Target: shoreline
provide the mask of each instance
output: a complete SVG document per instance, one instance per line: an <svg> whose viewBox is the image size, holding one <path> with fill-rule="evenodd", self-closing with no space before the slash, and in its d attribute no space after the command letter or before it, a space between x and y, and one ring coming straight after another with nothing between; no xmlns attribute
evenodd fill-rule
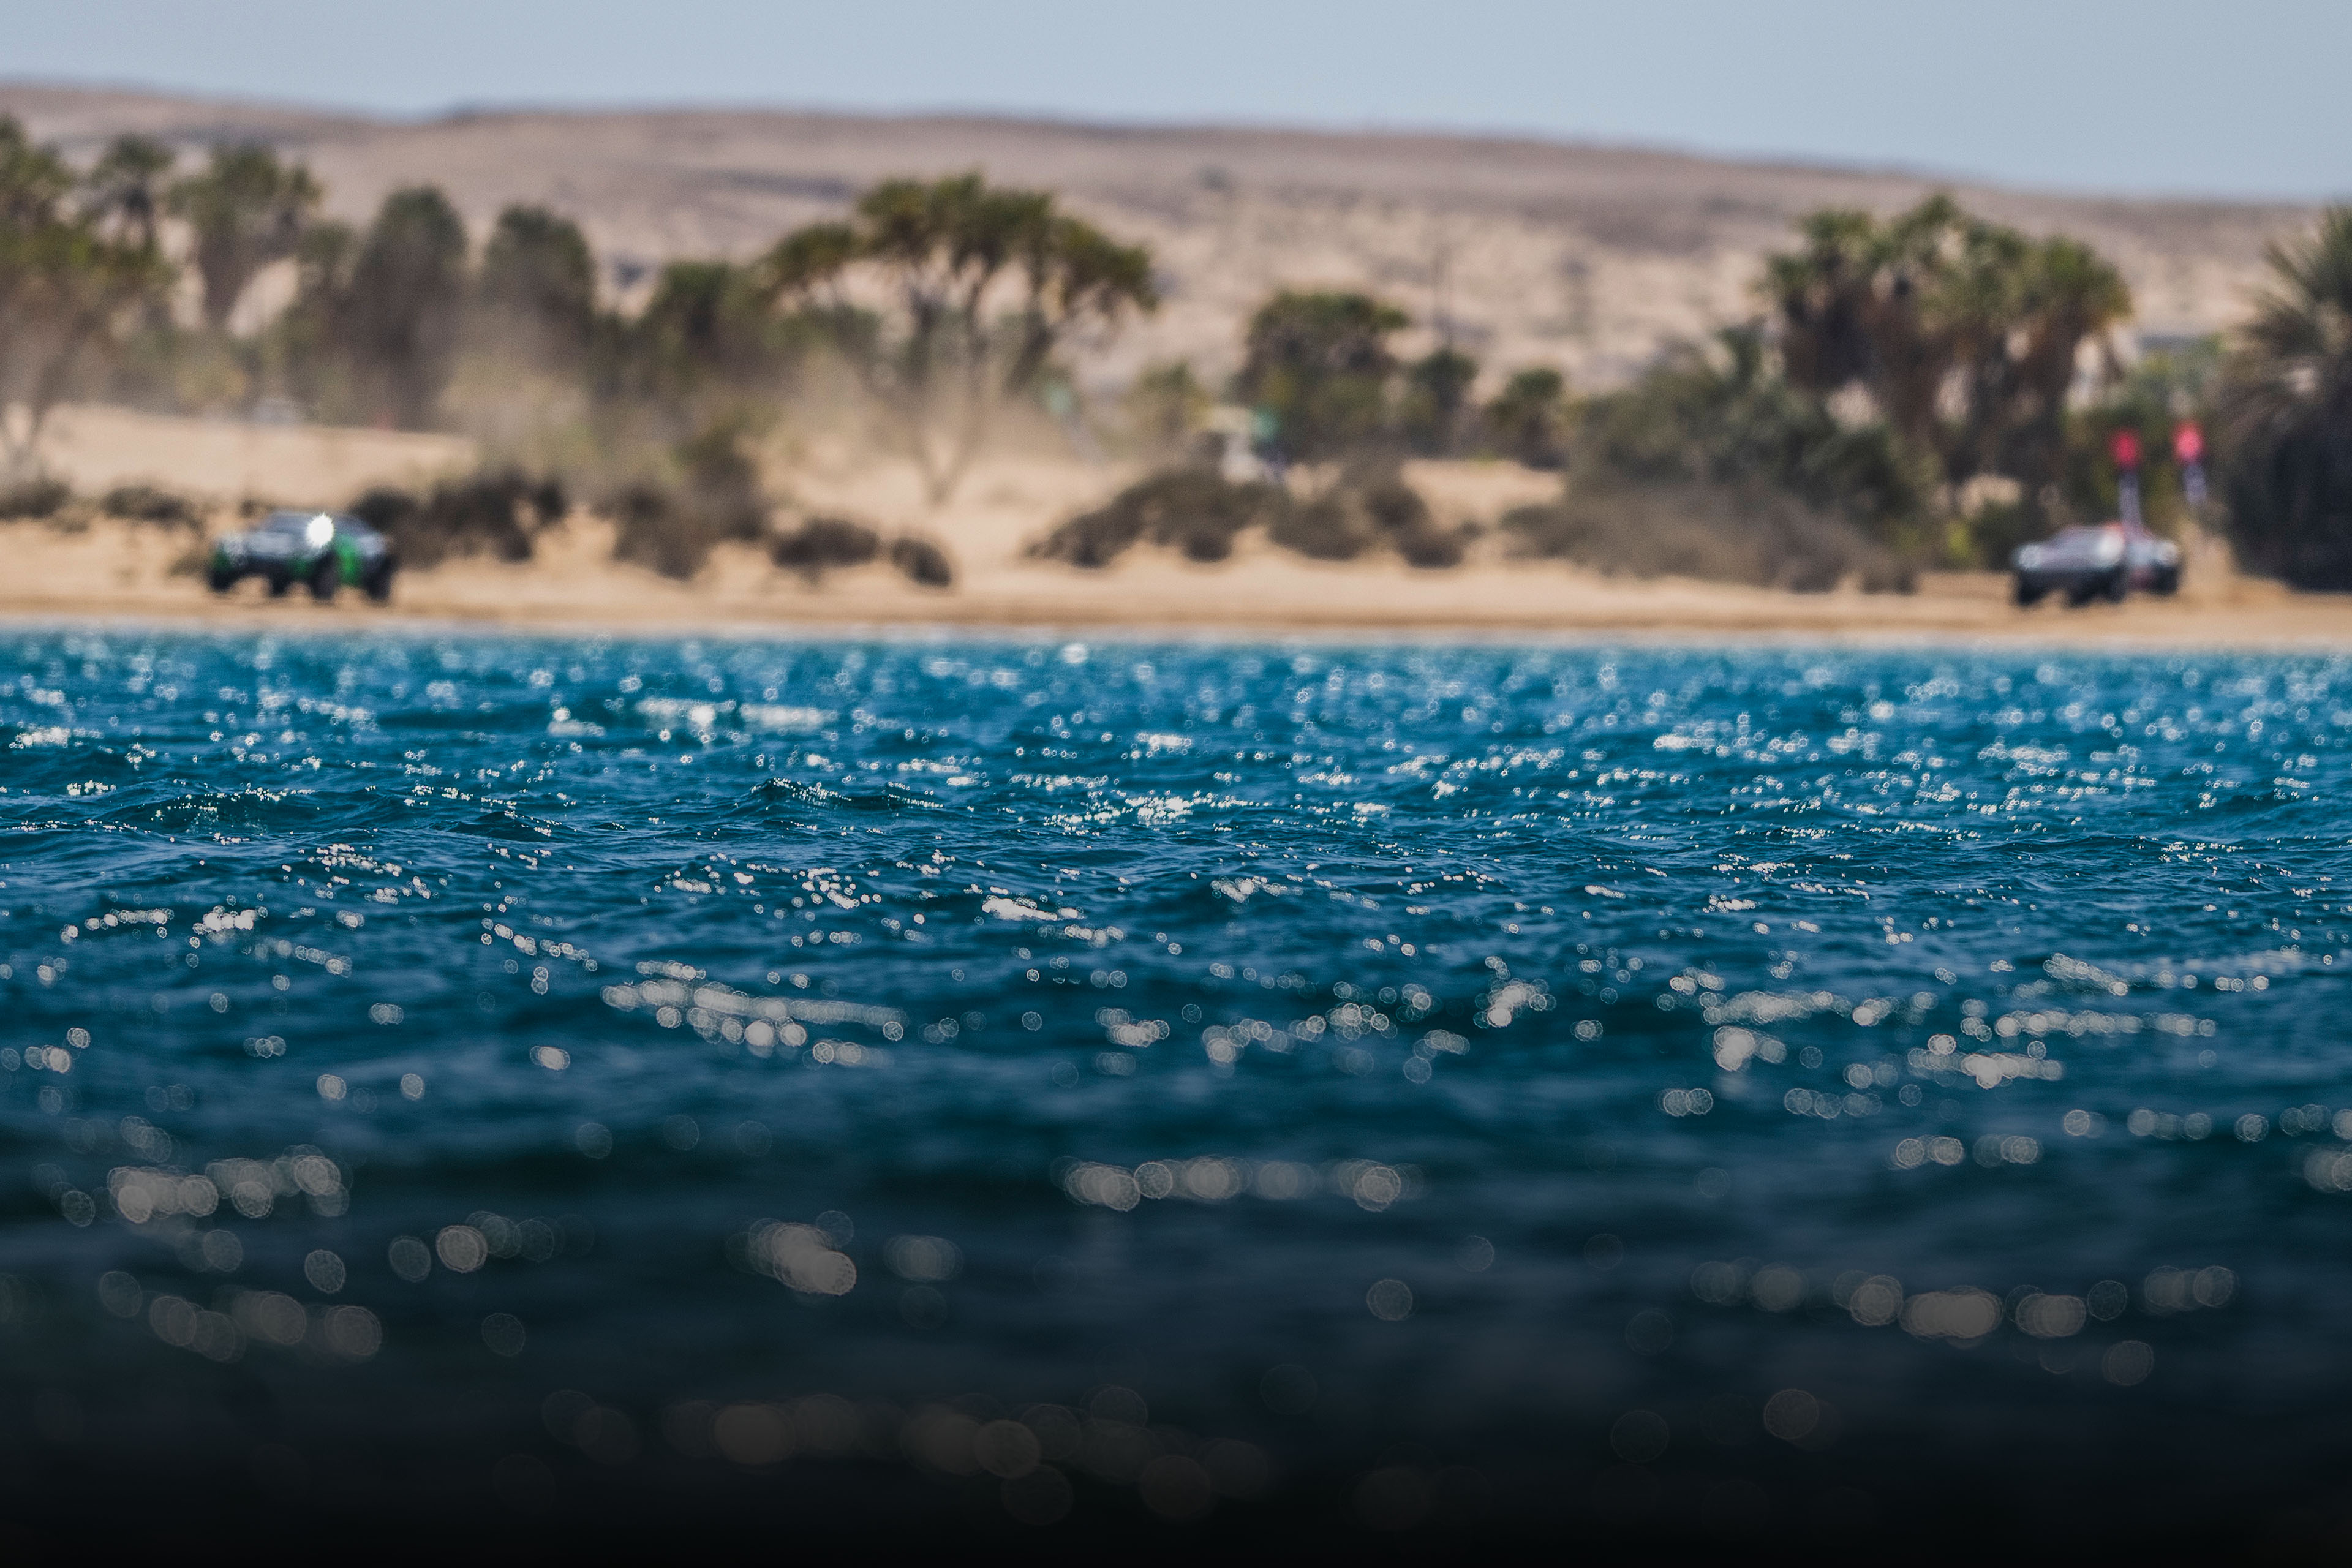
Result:
<svg viewBox="0 0 2352 1568"><path fill-rule="evenodd" d="M1548 614L1511 605L1467 615L1450 604L1358 605L1339 594L1317 601L1213 605L1131 595L970 595L954 592L799 592L774 605L593 605L464 603L434 594L410 605L213 599L191 584L183 595L0 595L0 626L61 626L313 636L379 633L812 640L845 637L936 637L995 634L1081 635L1127 640L1475 642L1881 645L1901 641L2082 650L2186 648L2352 653L2352 595L2277 595L2278 603L2213 605L2148 602L2024 612L1971 596L1811 595L1671 583L1571 593L1574 604Z"/></svg>
<svg viewBox="0 0 2352 1568"><path fill-rule="evenodd" d="M530 535L530 559L511 564L469 554L402 571L387 607L346 592L321 605L301 592L269 601L254 582L216 598L200 579L205 541L242 524L232 493L341 495L469 467L471 445L447 437L326 429L253 429L80 405L60 414L51 446L84 491L143 472L168 476L177 491L214 497L194 529L97 515L0 523L0 622L202 626L253 633L360 632L406 626L439 632L794 638L1003 633L1270 642L1287 639L1982 644L2063 647L2233 647L2352 651L2352 595L2305 595L2240 576L2221 541L2199 541L2179 597L2018 610L2003 573L1923 573L1913 595L1866 595L1851 586L1812 595L1681 578L1637 579L1512 553L1496 520L1559 494L1559 476L1493 460L1414 461L1406 472L1443 523L1482 528L1459 566L1420 571L1387 552L1346 562L1314 562L1249 532L1216 564L1140 545L1094 571L1035 558L1032 545L1059 521L1097 505L1135 475L1129 464L1080 462L1057 453L1002 451L976 465L951 506L927 503L908 464L882 461L843 438L812 437L787 467L793 511L863 520L877 531L935 540L955 564L952 588L920 588L882 563L803 577L750 542L720 542L692 578L679 581L621 560L613 521L581 508Z"/></svg>

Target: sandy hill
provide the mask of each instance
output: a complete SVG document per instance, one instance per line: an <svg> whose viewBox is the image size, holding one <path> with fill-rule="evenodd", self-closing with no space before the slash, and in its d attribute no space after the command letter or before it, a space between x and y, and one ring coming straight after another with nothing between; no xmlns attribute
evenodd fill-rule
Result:
<svg viewBox="0 0 2352 1568"><path fill-rule="evenodd" d="M1588 387L1618 380L1668 342L1748 314L1758 256L1785 241L1792 218L1830 203L1887 209L1914 201L1930 184L1906 174L1726 161L1625 148L1468 136L1193 127L1134 128L973 117L878 117L745 110L468 112L412 121L138 92L0 84L0 110L82 155L121 131L140 131L189 148L228 140L265 140L308 162L327 184L338 216L362 219L391 188L425 180L443 185L479 230L509 201L543 202L582 221L624 296L660 260L689 253L749 255L789 226L836 212L877 177L980 168L1002 181L1048 186L1113 232L1150 242L1162 265L1169 303L1147 327L1125 335L1091 367L1108 380L1153 360L1186 355L1212 372L1232 363L1239 321L1278 283L1364 285L1400 300L1425 323L1443 318L1491 370L1551 363ZM1958 185L1969 206L2035 231L2065 230L2085 237L2120 263L2137 297L2142 334L2210 332L2241 315L2267 239L2308 223L2310 211L2290 205L2115 199Z"/></svg>

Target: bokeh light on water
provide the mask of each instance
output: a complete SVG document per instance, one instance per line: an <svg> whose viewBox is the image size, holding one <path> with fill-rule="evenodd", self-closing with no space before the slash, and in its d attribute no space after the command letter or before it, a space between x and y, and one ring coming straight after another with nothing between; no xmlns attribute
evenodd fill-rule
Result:
<svg viewBox="0 0 2352 1568"><path fill-rule="evenodd" d="M1472 1531L1798 1540L2058 1518L2095 1531L2331 1528L2313 1479L2342 1458L2352 1032L2332 1005L2346 956L2351 666L2320 658L2003 651L1163 646L1033 640L754 644L427 637L308 640L19 630L1 711L0 978L11 1012L0 1061L0 1436L17 1483L61 1500L137 1494L186 1520L371 1518L417 1507L528 1535L786 1514L812 1531Z"/></svg>

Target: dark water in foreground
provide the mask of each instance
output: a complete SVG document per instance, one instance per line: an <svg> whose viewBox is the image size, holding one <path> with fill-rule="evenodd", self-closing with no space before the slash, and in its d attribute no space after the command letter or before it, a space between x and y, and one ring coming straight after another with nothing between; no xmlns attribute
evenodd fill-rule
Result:
<svg viewBox="0 0 2352 1568"><path fill-rule="evenodd" d="M1916 650L1245 647L1013 641L756 644L15 632L1 711L0 1454L16 1529L81 1538L92 1517L217 1540L337 1521L559 1534L731 1520L792 1532L946 1531L1076 1542L1110 1533L1549 1531L1833 1540L1928 1528L2322 1533L2338 1518L2352 1292L2352 1026L2343 1012L2352 666L2310 658Z"/></svg>

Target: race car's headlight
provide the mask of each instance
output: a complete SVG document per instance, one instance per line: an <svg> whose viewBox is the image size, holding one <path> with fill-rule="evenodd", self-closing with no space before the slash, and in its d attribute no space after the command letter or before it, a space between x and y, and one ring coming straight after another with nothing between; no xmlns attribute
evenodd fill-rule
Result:
<svg viewBox="0 0 2352 1568"><path fill-rule="evenodd" d="M2039 546L2026 545L2020 550L2017 556L2017 563L2019 566L2029 569L2038 567L2042 558L2042 551Z"/></svg>
<svg viewBox="0 0 2352 1568"><path fill-rule="evenodd" d="M323 548L333 541L336 527L331 517L322 513L310 518L305 531L306 542L314 549Z"/></svg>

